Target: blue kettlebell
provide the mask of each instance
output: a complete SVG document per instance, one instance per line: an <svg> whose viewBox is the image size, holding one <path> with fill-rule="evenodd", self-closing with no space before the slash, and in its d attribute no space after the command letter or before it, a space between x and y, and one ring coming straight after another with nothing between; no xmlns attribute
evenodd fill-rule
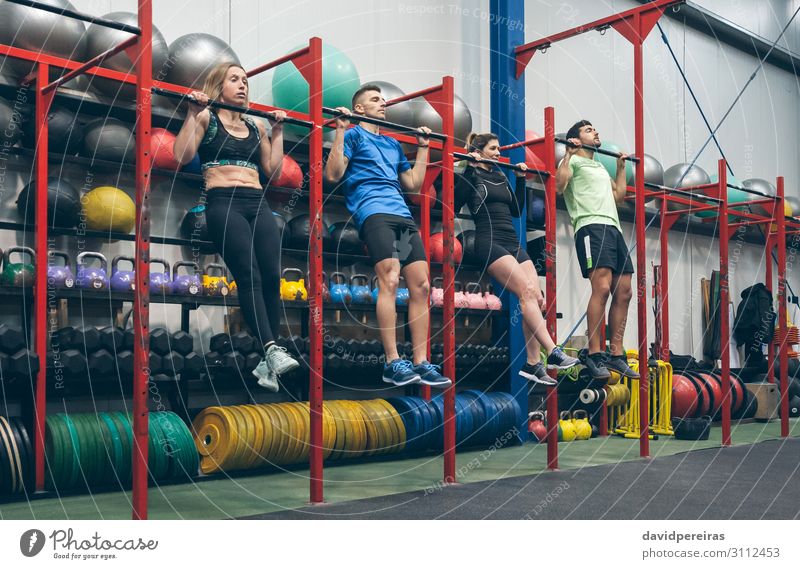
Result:
<svg viewBox="0 0 800 569"><path fill-rule="evenodd" d="M404 306L408 304L410 294L408 288L404 286L398 286L396 293L396 304ZM405 285L405 281L404 277L400 276L399 279L402 284Z"/></svg>
<svg viewBox="0 0 800 569"><path fill-rule="evenodd" d="M379 290L378 281L378 277L376 274L372 279L372 295L373 303L377 304L378 300Z"/></svg>
<svg viewBox="0 0 800 569"><path fill-rule="evenodd" d="M352 302L355 304L368 304L372 303L372 293L369 284L369 278L364 274L355 274L351 276L350 283L350 289L352 297ZM359 281L363 284L358 284Z"/></svg>
<svg viewBox="0 0 800 569"><path fill-rule="evenodd" d="M115 256L112 261L111 277L110 282L110 287L112 291L130 292L135 290L135 262L134 258L126 256ZM129 262L131 266L131 270L120 270L118 267L121 261Z"/></svg>
<svg viewBox="0 0 800 569"><path fill-rule="evenodd" d="M346 276L340 272L335 272L331 274L330 287L331 301L335 303L349 304L352 300L352 293L348 285Z"/></svg>
<svg viewBox="0 0 800 569"><path fill-rule="evenodd" d="M48 284L56 288L72 288L74 285L74 278L70 266L70 259L66 252L60 251L49 251L48 256L51 259L59 258L64 261L64 265L48 264Z"/></svg>
<svg viewBox="0 0 800 569"><path fill-rule="evenodd" d="M194 296L202 294L202 285L200 275L200 269L198 264L190 261L178 261L173 265L172 274L173 278L171 288L172 294ZM178 275L180 267L192 267L192 274Z"/></svg>
<svg viewBox="0 0 800 569"><path fill-rule="evenodd" d="M171 293L171 287L170 268L164 259L155 259L151 259L150 264L159 264L164 268L164 272L157 272L151 270L149 288L151 294L160 294L162 295Z"/></svg>
<svg viewBox="0 0 800 569"><path fill-rule="evenodd" d="M76 259L77 268L76 285L78 288L95 290L100 290L108 288L107 261L104 255L96 252L83 252L78 255ZM100 261L100 267L90 267L83 261L86 259L96 259Z"/></svg>

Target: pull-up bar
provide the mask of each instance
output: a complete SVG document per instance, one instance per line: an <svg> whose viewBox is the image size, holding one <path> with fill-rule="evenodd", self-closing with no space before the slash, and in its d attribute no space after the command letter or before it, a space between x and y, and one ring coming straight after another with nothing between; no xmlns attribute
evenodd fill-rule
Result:
<svg viewBox="0 0 800 569"><path fill-rule="evenodd" d="M508 169L519 172L535 174L542 176L548 176L551 174L546 171L529 168L521 168L520 166L506 162L480 158L480 159L468 154L454 152L453 155L455 159L466 160L475 163L487 164Z"/></svg>
<svg viewBox="0 0 800 569"><path fill-rule="evenodd" d="M276 117L274 113L223 103L216 101L209 101L206 106L240 113L267 119L276 120ZM187 100L196 104L200 104L193 96L184 94L155 87L151 87L152 93L180 100ZM313 126L312 122L286 116L282 122L305 127L311 129Z"/></svg>
<svg viewBox="0 0 800 569"><path fill-rule="evenodd" d="M601 154L616 158L623 156L619 153L607 150L597 146L582 144L578 145L573 143L569 140L560 138L555 138L556 142L575 148L582 148ZM624 159L638 164L639 159L634 156L628 156Z"/></svg>
<svg viewBox="0 0 800 569"><path fill-rule="evenodd" d="M442 141L447 140L447 136L443 134L433 132L425 134L420 133L417 128L387 121L381 119L377 119L356 114L348 114L329 107L323 107L323 112L336 117L342 117L346 118L352 122L360 122L377 125L383 127L403 133L416 134L425 138L430 138Z"/></svg>
<svg viewBox="0 0 800 569"><path fill-rule="evenodd" d="M137 35L141 35L141 31L139 27L92 16L71 10L48 4L31 0L4 0L12 3L32 8L75 19Z"/></svg>

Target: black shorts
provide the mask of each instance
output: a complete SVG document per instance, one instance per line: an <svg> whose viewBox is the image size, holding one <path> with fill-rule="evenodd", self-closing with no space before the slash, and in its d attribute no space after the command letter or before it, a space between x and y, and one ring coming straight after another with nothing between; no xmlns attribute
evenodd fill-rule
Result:
<svg viewBox="0 0 800 569"><path fill-rule="evenodd" d="M484 267L488 267L497 260L504 256L509 255L513 256L516 260L520 264L531 260L526 250L522 248L518 242L493 239L489 238L483 238L476 234L474 255L475 253L475 261Z"/></svg>
<svg viewBox="0 0 800 569"><path fill-rule="evenodd" d="M383 260L391 258L399 259L402 267L418 261L427 261L421 237L413 220L402 216L387 214L373 214L364 221L360 231L360 238L366 245L373 265Z"/></svg>
<svg viewBox="0 0 800 569"><path fill-rule="evenodd" d="M579 229L575 236L575 242L577 254L579 260L582 276L587 279L592 270L599 267L610 268L614 275L634 273L633 265L622 233L614 225L598 224L590 224Z"/></svg>

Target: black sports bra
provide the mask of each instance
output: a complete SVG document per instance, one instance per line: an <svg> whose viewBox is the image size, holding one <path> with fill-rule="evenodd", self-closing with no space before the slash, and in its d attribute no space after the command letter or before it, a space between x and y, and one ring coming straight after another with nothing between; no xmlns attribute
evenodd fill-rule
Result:
<svg viewBox="0 0 800 569"><path fill-rule="evenodd" d="M214 111L210 109L210 119L208 127L199 147L198 151L203 173L210 168L228 165L233 165L252 169L258 171L260 154L260 135L257 125L248 117L242 117L248 129L248 137L240 138L230 134L216 115Z"/></svg>

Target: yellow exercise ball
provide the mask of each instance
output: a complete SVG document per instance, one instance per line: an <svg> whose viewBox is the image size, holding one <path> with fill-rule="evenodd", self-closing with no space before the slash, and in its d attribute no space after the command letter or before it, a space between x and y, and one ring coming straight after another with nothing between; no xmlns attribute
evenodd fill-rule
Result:
<svg viewBox="0 0 800 569"><path fill-rule="evenodd" d="M128 233L132 231L135 225L135 205L132 199L123 191L118 188L110 186L100 186L86 193L81 199L86 226L89 230L110 231Z"/></svg>

